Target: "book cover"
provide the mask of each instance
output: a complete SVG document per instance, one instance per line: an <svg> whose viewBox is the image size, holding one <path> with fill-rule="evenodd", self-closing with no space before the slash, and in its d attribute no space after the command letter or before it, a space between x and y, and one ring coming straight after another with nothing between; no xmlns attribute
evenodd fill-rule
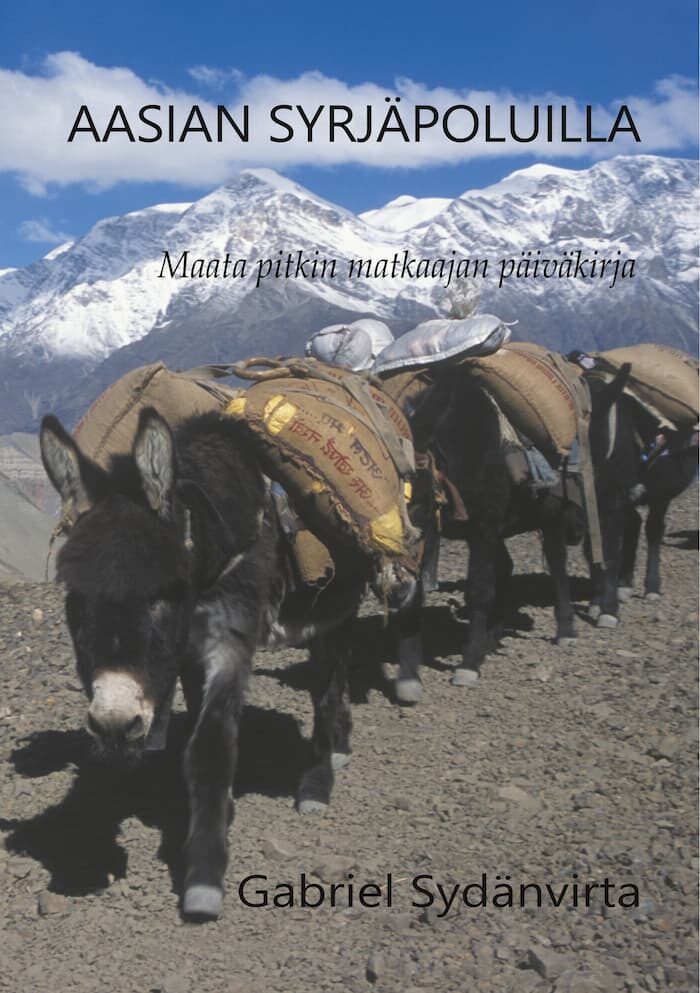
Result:
<svg viewBox="0 0 700 993"><path fill-rule="evenodd" d="M401 683L384 573L343 635L353 730L336 728L331 804L294 801L322 740L326 697L311 705L315 678L302 645L258 652L241 721L222 909L197 879L187 914L188 820L232 742L184 753L192 730L178 686L167 745L118 770L95 759L103 696L114 693L153 729L158 723L117 621L139 597L141 578L116 606L107 578L122 562L149 558L133 529L112 548L104 531L104 568L79 593L94 607L92 636L78 622L75 594L45 579L59 501L42 465L38 437L42 417L53 414L71 433L94 401L121 376L162 361L171 371L232 364L253 356L301 356L319 330L355 328L351 360L366 369L387 344L396 370L417 341L457 351L458 321L562 354L588 355L652 343L698 356L698 12L687 0L535 10L521 4L299 8L275 3L259 8L124 3L113 9L38 2L6 8L0 47L0 648L0 836L0 989L83 993L233 993L240 990L525 991L596 993L697 989L697 432L668 413L628 438L639 450L623 490L627 549L614 616L598 605L581 545L569 548L569 581L577 638L554 612L557 565L532 518L524 524L477 569L478 543L498 512L497 472L483 471L480 502L461 478L460 443L487 438L493 412L451 392L444 439L429 450L442 469L443 528L438 575L419 616L420 674L408 688ZM43 462L77 518L95 496L62 434ZM155 427L136 454L145 502L159 515L169 482ZM241 634L228 615L226 632L202 649L203 699L227 669L219 647ZM521 467L534 506L552 486L552 461L530 450ZM186 480L185 542L201 541L197 512L220 525L221 514ZM230 544L217 530L216 582L260 541L259 531ZM273 398L261 417L312 442L317 432ZM487 623L492 640L475 649L475 605L490 582L499 594ZM369 492L376 460L355 436L355 498ZM325 448L340 476L353 472L337 420ZM158 587L147 607L156 642L172 604ZM651 353L644 375L668 382L662 351ZM643 522L636 572L630 568L630 536ZM429 321L434 343L403 337ZM661 578L643 571L660 544ZM280 561L272 572L288 584L291 567ZM118 658L116 681L105 682L109 658ZM618 425L611 420L606 481Z"/></svg>

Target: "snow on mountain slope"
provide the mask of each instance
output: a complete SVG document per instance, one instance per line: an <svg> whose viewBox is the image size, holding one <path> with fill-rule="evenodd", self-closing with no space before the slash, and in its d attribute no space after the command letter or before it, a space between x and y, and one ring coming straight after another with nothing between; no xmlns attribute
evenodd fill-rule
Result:
<svg viewBox="0 0 700 993"><path fill-rule="evenodd" d="M452 202L449 198L423 198L419 199L412 196L404 195L391 201L382 208L367 211L358 215L364 222L377 229L389 231L407 231L431 220Z"/></svg>
<svg viewBox="0 0 700 993"><path fill-rule="evenodd" d="M45 255L44 258L48 261L52 261L68 250L73 247L74 241L69 241L57 246Z"/></svg>
<svg viewBox="0 0 700 993"><path fill-rule="evenodd" d="M471 190L455 200L434 221L424 239L435 241L459 232L461 242L490 251L510 245L514 248L549 249L595 242L600 249L613 246L635 252L683 254L697 242L696 216L697 206L697 163L646 156L627 158L619 157L579 171L537 166L515 172L499 183L482 190Z"/></svg>
<svg viewBox="0 0 700 993"><path fill-rule="evenodd" d="M498 261L502 258L558 258L581 249L587 258L635 258L636 276L609 289L608 280L574 279L508 279L500 289L495 281L485 281L481 299L482 309L493 309L506 319L533 318L533 307L540 315L529 333L538 336L545 322L566 319L578 323L587 310L590 320L610 322L611 329L619 318L636 310L640 299L656 299L660 310L648 324L635 315L638 331L626 328L625 340L647 340L666 335L682 348L697 350L697 266L698 166L696 162L647 156L616 158L579 171L537 166L517 171L494 186L462 194L420 231L422 248L433 253L448 244L459 253ZM590 337L581 347L596 347Z"/></svg>
<svg viewBox="0 0 700 993"><path fill-rule="evenodd" d="M31 350L36 355L56 355L97 358L147 332L154 323L159 307L168 302L165 287L154 281L145 295L140 286L144 261L156 255L173 224L187 209L189 204L168 206L160 205L98 222L86 235L59 253L54 252L23 270L16 270L0 282L0 341L19 351Z"/></svg>

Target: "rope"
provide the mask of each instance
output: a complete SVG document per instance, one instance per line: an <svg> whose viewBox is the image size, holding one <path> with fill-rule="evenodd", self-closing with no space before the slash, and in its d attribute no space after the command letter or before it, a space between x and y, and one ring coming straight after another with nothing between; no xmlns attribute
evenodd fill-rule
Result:
<svg viewBox="0 0 700 993"><path fill-rule="evenodd" d="M74 522L69 516L64 515L56 526L52 531L50 536L45 566L45 572L44 579L47 583L49 579L49 567L52 551L56 540L60 537L67 533Z"/></svg>
<svg viewBox="0 0 700 993"><path fill-rule="evenodd" d="M366 379L356 374L335 377L324 371L322 364L312 359L292 359L286 360L263 357L254 357L230 365L231 372L240 378L256 381L264 381L277 378L308 378L320 380L343 388L360 406L370 422L364 424L378 433L385 445L400 476L404 477L415 471L415 458L412 444L409 439L399 436L387 416L371 395L370 384L382 389L382 384L373 377Z"/></svg>

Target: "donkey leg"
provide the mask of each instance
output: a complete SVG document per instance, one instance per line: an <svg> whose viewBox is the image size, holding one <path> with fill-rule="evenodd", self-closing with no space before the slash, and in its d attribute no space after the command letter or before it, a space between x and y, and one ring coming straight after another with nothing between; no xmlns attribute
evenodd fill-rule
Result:
<svg viewBox="0 0 700 993"><path fill-rule="evenodd" d="M467 611L469 622L469 629L463 649L462 662L453 674L452 681L453 685L464 686L472 685L478 680L480 667L490 646L489 625L496 597L497 569L500 542L488 542L476 536L470 539L469 546L470 554L467 581Z"/></svg>
<svg viewBox="0 0 700 993"><path fill-rule="evenodd" d="M187 918L202 919L218 917L222 909L223 880L228 858L227 834L234 812L232 789L237 760L238 732L245 690L251 666L253 648L250 641L227 625L224 638L224 627L215 616L205 616L203 611L198 618L207 630L200 648L201 667L204 679L200 712L185 754L185 775L190 805L189 831L184 850L185 866L182 912Z"/></svg>
<svg viewBox="0 0 700 993"><path fill-rule="evenodd" d="M350 742L352 727L352 714L347 683L347 676L344 664L343 671L339 673L337 679L340 684L340 695L338 704L336 708L333 727L333 749L331 753L331 764L334 771L338 771L348 765L351 760L352 750Z"/></svg>
<svg viewBox="0 0 700 993"><path fill-rule="evenodd" d="M346 659L349 630L346 624L328 634L314 638L311 644L311 693L314 709L314 725L311 743L312 751L312 763L302 776L297 797L297 810L301 813L310 813L324 810L329 804L334 781L334 770L341 768L349 762L351 751L349 739L352 724L350 707L346 687Z"/></svg>
<svg viewBox="0 0 700 993"><path fill-rule="evenodd" d="M597 626L603 628L612 628L617 626L619 620L618 579L620 569L623 534L624 530L624 507L622 498L618 497L611 508L602 528L603 550L605 561L600 579L601 583L600 613L597 619Z"/></svg>
<svg viewBox="0 0 700 993"><path fill-rule="evenodd" d="M399 670L395 685L396 698L400 704L416 704L422 697L422 685L420 677L420 668L423 658L423 598L422 581L419 580L410 602L400 607L396 613L395 620L397 629Z"/></svg>
<svg viewBox="0 0 700 993"><path fill-rule="evenodd" d="M588 535L585 535L583 543L583 550L588 566L591 583L591 597L587 613L589 618L594 621L597 621L601 613L601 603L603 592L603 571L600 565L594 565L592 559L592 554L590 540Z"/></svg>
<svg viewBox="0 0 700 993"><path fill-rule="evenodd" d="M624 513L624 526L622 544L621 562L618 591L618 599L623 602L629 599L632 595L634 587L634 573L638 543L641 526L641 516L634 507L626 506Z"/></svg>
<svg viewBox="0 0 700 993"><path fill-rule="evenodd" d="M440 533L436 524L432 523L426 530L421 572L423 592L432 592L439 589L439 564L440 542Z"/></svg>
<svg viewBox="0 0 700 993"><path fill-rule="evenodd" d="M660 599L661 593L660 564L660 553L662 541L665 530L665 518L669 503L668 500L650 502L648 515L646 523L647 553L647 558L645 582L645 594L647 599L652 600Z"/></svg>
<svg viewBox="0 0 700 993"><path fill-rule="evenodd" d="M556 625L556 643L563 647L572 644L576 638L575 616L571 600L570 586L567 568L567 552L564 517L562 513L559 518L548 522L543 528L543 544L545 556L554 585L554 610Z"/></svg>
<svg viewBox="0 0 700 993"><path fill-rule="evenodd" d="M497 549L495 564L495 590L493 612L493 626L490 632L492 642L498 642L502 635L506 619L512 607L509 595L511 586L513 567L513 561L509 553L505 542L501 542Z"/></svg>
<svg viewBox="0 0 700 993"><path fill-rule="evenodd" d="M201 665L195 657L189 652L183 660L180 672L180 681L186 705L187 714L193 725L193 727L202 708L204 685L204 673Z"/></svg>
<svg viewBox="0 0 700 993"><path fill-rule="evenodd" d="M424 652L424 631L423 618L424 594L439 589L438 577L440 542L440 535L434 515L425 528L425 541L420 573L412 597L398 609L398 644L399 672L395 685L396 698L400 704L415 704L422 698L422 685L420 673Z"/></svg>

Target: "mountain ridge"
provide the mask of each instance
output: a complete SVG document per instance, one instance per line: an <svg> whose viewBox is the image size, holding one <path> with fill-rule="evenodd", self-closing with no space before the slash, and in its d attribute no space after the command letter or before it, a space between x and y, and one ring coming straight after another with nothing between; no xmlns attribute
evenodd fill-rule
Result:
<svg viewBox="0 0 700 993"><path fill-rule="evenodd" d="M81 238L55 249L33 265L0 273L0 432L34 429L41 414L50 407L63 416L77 417L76 396L87 405L119 370L161 357L194 365L209 361L231 361L253 352L299 353L307 336L325 324L366 316L382 318L398 334L424 318L446 313L451 299L440 280L388 278L266 279L255 289L254 260L275 259L297 249L345 263L352 259L382 260L404 251L427 260L460 258L519 259L528 251L560 256L578 249L604 257L634 257L636 276L609 288L599 280L562 279L479 280L480 308L516 322L516 337L529 337L553 348L602 348L653 339L693 351L697 350L697 162L653 156L621 156L579 171L539 164L515 171L497 184L453 198L400 196L381 208L356 215L270 170L248 170L194 202L161 204L100 221ZM246 278L162 278L158 276L166 249L175 259L185 249L202 259L223 258L227 252L250 263Z"/></svg>

